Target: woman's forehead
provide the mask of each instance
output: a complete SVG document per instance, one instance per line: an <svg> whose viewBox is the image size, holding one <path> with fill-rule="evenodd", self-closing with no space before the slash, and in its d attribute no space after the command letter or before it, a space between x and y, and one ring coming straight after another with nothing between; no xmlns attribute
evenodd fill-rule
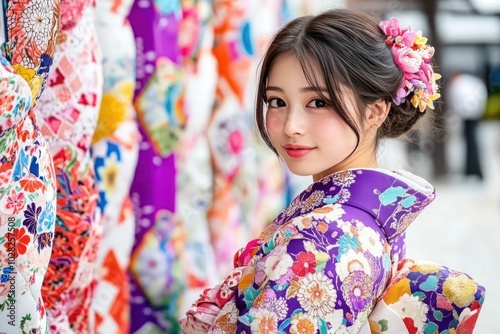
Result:
<svg viewBox="0 0 500 334"><path fill-rule="evenodd" d="M285 53L276 57L270 66L268 76L266 81L269 83L270 78L277 79L278 72L285 72L285 74L290 71L295 71L300 70L304 78L311 87L325 87L325 81L324 74L321 70L321 67L318 61L309 57L303 57L304 59L299 58L296 54L290 53Z"/></svg>

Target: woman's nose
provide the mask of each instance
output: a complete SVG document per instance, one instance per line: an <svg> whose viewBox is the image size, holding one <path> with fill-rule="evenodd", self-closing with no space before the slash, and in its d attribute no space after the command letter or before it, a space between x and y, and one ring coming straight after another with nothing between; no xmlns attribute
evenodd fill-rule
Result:
<svg viewBox="0 0 500 334"><path fill-rule="evenodd" d="M283 132L288 136L293 136L302 135L305 131L306 122L306 118L304 112L301 108L292 108L288 113L285 122Z"/></svg>

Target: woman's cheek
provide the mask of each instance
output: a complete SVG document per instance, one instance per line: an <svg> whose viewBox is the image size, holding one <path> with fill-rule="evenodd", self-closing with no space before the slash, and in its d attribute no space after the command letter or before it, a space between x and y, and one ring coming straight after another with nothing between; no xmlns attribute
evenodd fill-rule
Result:
<svg viewBox="0 0 500 334"><path fill-rule="evenodd" d="M270 136L272 136L281 132L283 127L282 121L280 116L275 113L271 111L268 111L266 115L266 124L267 130Z"/></svg>

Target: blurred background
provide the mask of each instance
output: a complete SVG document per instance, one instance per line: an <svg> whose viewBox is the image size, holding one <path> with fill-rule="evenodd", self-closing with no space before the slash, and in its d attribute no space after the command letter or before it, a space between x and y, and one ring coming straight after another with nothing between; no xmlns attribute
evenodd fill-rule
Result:
<svg viewBox="0 0 500 334"><path fill-rule="evenodd" d="M402 26L409 24L416 30L421 29L436 50L437 71L444 76L441 80L442 102L436 111L434 119L425 121L408 141L388 141L381 147L380 162L391 168L406 168L426 178L436 187L437 195L435 202L417 218L408 231L407 257L435 261L467 273L486 287L486 298L482 314L479 318L475 333L483 334L500 332L500 309L495 301L500 299L500 286L498 282L500 246L498 237L500 230L500 1L488 0L360 1L356 0L343 3L349 7L371 12L385 18L396 16L403 22Z"/></svg>

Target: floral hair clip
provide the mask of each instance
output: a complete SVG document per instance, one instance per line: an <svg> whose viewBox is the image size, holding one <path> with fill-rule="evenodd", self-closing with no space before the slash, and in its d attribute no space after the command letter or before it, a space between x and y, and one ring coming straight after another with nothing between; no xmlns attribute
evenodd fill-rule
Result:
<svg viewBox="0 0 500 334"><path fill-rule="evenodd" d="M413 32L411 25L406 29L400 28L400 20L394 17L389 21L384 21L380 22L380 26L387 37L385 42L391 49L395 62L404 73L404 79L399 88L396 95L393 100L396 105L399 105L405 101L406 97L412 93L411 102L413 106L423 112L427 107L434 109L433 101L439 98L438 87L436 80L442 76L434 72L430 64L431 59L434 54L434 48L426 44L428 39L422 36L422 31Z"/></svg>

